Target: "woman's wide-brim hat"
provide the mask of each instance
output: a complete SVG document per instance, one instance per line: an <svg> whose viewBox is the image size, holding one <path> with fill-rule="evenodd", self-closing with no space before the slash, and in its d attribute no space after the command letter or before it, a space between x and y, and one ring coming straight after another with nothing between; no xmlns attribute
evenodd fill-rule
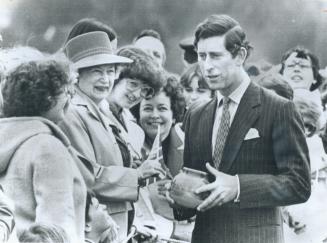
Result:
<svg viewBox="0 0 327 243"><path fill-rule="evenodd" d="M108 36L105 32L99 31L94 31L77 36L68 41L65 46L65 53L76 69L85 68L99 65L110 64L115 64L132 63L133 60L121 56L115 55Z"/></svg>

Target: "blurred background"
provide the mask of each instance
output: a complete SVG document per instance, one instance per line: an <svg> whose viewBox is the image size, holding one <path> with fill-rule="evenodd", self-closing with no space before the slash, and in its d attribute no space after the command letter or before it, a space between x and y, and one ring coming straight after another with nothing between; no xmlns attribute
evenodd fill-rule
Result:
<svg viewBox="0 0 327 243"><path fill-rule="evenodd" d="M3 47L10 47L16 45L29 45L50 53L56 52L62 45L71 27L80 19L86 17L93 17L113 27L118 34L118 45L120 46L131 43L133 39L141 30L151 28L157 30L161 35L167 51L167 57L166 68L170 71L179 73L183 70L182 57L182 51L178 46L179 40L192 35L197 24L206 18L209 14L220 13L229 14L237 20L246 31L249 40L254 49L249 61L255 61L264 59L274 64L279 62L283 53L288 49L299 44L308 48L318 55L322 67L327 66L327 0L199 0L52 0L0 0L0 32L3 38Z"/></svg>

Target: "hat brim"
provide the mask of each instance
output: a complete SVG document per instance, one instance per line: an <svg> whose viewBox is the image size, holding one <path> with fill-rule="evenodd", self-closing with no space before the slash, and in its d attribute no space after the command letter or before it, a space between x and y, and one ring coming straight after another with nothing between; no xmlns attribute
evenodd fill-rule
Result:
<svg viewBox="0 0 327 243"><path fill-rule="evenodd" d="M128 58L111 54L99 54L87 57L86 57L74 63L73 66L77 69L90 67L99 65L112 64L118 64L131 63L134 61L133 60Z"/></svg>

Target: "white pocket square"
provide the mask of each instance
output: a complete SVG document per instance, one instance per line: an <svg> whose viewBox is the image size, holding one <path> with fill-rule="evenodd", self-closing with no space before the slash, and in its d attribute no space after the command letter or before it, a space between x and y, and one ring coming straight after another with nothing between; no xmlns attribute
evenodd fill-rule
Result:
<svg viewBox="0 0 327 243"><path fill-rule="evenodd" d="M248 140L256 138L259 138L260 137L259 134L258 130L254 128L250 128L245 137L244 140Z"/></svg>

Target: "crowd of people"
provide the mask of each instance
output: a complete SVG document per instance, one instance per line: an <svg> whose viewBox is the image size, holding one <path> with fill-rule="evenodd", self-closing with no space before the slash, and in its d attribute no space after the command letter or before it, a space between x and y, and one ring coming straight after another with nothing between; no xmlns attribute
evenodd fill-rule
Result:
<svg viewBox="0 0 327 243"><path fill-rule="evenodd" d="M211 15L198 25L193 36L180 42L185 70L179 75L165 70L166 54L164 41L156 30L144 30L127 46L119 47L118 36L112 27L95 19L82 19L73 26L61 48L54 54L44 53L32 47L22 46L0 49L0 242L96 242L160 242L164 239L179 242L228 242L232 243L279 242L327 242L327 112L327 74L320 66L318 57L305 47L295 45L282 56L279 64L274 65L262 60L248 64L247 59L253 49L246 37L245 31L236 20L226 15ZM209 173L209 183L196 189L195 194L207 192L209 196L196 208L183 208L169 196L172 180L184 166ZM136 228L139 236L130 232Z"/></svg>

